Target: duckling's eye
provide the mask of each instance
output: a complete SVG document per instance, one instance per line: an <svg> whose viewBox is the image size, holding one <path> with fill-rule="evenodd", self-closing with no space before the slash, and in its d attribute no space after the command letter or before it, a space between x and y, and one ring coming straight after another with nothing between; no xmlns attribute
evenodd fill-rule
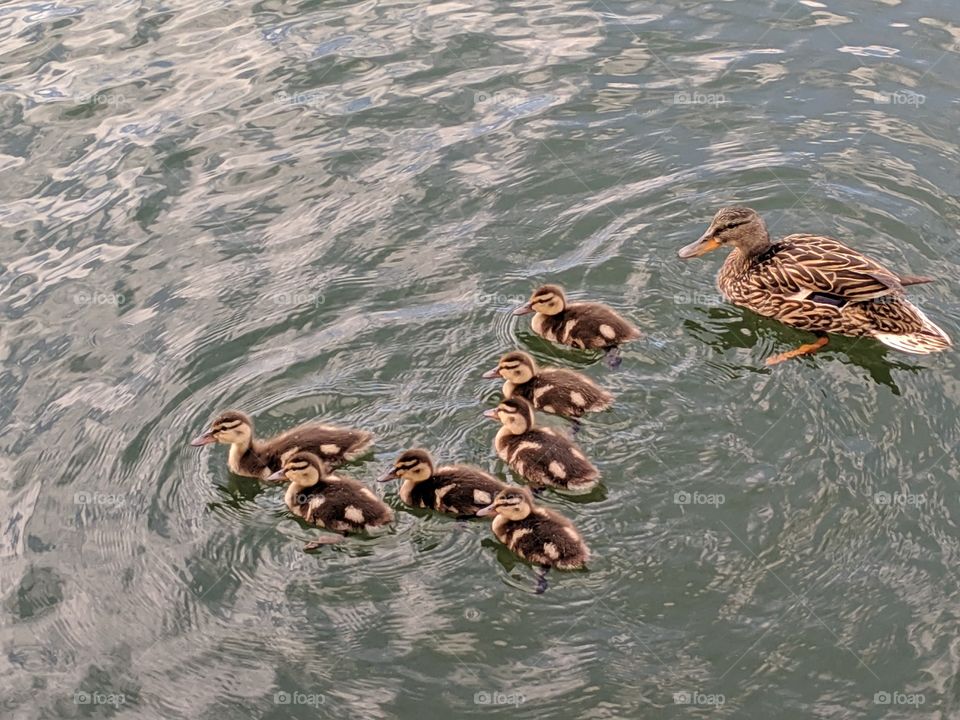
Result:
<svg viewBox="0 0 960 720"><path fill-rule="evenodd" d="M304 462L300 462L300 463L288 465L288 470L294 470L299 471L307 469L308 463Z"/></svg>

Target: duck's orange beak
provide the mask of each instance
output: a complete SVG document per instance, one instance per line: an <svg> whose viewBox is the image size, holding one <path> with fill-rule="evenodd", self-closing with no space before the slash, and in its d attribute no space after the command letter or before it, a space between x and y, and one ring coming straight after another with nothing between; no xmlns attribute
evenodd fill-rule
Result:
<svg viewBox="0 0 960 720"><path fill-rule="evenodd" d="M495 506L496 505L492 504L477 511L476 514L477 517L484 517L493 514L495 514L496 510Z"/></svg>
<svg viewBox="0 0 960 720"><path fill-rule="evenodd" d="M498 412L496 408L492 408L487 410L482 413L483 417L494 420L499 420L499 416Z"/></svg>
<svg viewBox="0 0 960 720"><path fill-rule="evenodd" d="M483 373L481 377L485 379L495 379L499 377L499 366L488 371Z"/></svg>
<svg viewBox="0 0 960 720"><path fill-rule="evenodd" d="M280 469L280 470L265 478L265 481L272 482L282 482L286 481L286 472L284 469Z"/></svg>
<svg viewBox="0 0 960 720"><path fill-rule="evenodd" d="M513 315L525 315L534 312L531 303L528 302L520 306L513 310Z"/></svg>
<svg viewBox="0 0 960 720"><path fill-rule="evenodd" d="M692 243L681 248L678 252L678 256L683 259L687 259L701 256L720 247L721 243L716 238L711 227L699 239Z"/></svg>

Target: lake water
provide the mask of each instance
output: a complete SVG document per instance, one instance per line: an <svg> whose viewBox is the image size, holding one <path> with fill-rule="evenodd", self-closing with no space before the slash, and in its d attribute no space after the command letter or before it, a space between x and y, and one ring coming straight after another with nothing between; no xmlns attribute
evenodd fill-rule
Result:
<svg viewBox="0 0 960 720"><path fill-rule="evenodd" d="M675 256L725 203L749 204L763 213L773 233L828 232L898 270L942 278L910 294L955 340L960 337L960 246L960 10L955 1L481 2L18 2L0 5L0 378L2 534L0 716L16 718L757 718L955 718L960 714L958 616L960 386L957 352L913 358L865 341L834 339L823 352L770 370L763 361L810 338L719 301L713 285L719 254L684 263ZM370 483L404 447L423 444L441 459L495 467L492 424L480 416L498 398L498 386L478 376L513 347L528 348L543 362L582 369L617 394L616 410L587 420L578 440L603 473L603 489L580 499L545 493L543 503L573 518L594 552L588 573L551 573L548 592L536 596L534 572L495 543L486 525L401 510L394 487L376 487L398 511L393 531L304 554L301 547L319 534L290 517L279 490L230 475L223 446L198 452L186 444L223 408L247 409L264 435L316 418L368 428L378 436L374 453L347 472ZM617 307L646 332L612 372L596 357L539 341L509 310L545 280Z"/></svg>

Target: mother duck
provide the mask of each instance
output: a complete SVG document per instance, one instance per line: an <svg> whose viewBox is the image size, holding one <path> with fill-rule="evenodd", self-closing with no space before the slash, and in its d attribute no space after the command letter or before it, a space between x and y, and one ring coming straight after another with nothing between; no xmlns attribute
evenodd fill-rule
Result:
<svg viewBox="0 0 960 720"><path fill-rule="evenodd" d="M772 240L763 220L755 210L745 207L726 207L718 212L707 230L698 240L682 248L678 255L685 259L700 256L720 247L732 248L718 275L717 285L726 298L733 303L797 328L817 333L818 340L768 359L767 364L772 365L819 350L828 343L827 332L856 337L870 336L895 349L914 354L926 354L949 349L952 344L947 334L906 298L904 287L931 282L931 278L896 274L857 251L830 237L807 234L793 234L776 241Z"/></svg>

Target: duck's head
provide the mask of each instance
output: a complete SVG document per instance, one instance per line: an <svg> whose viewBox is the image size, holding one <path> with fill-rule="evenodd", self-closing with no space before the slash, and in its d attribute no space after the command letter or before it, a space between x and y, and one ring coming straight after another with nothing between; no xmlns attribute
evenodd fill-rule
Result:
<svg viewBox="0 0 960 720"><path fill-rule="evenodd" d="M243 412L230 410L222 413L212 422L209 430L192 440L190 444L194 446L201 446L213 443L218 443L248 445L251 441L253 433L253 420Z"/></svg>
<svg viewBox="0 0 960 720"><path fill-rule="evenodd" d="M523 384L528 382L537 375L537 366L534 358L527 353L519 351L514 351L501 356L497 367L483 374L483 378L492 379L500 377L517 385Z"/></svg>
<svg viewBox="0 0 960 720"><path fill-rule="evenodd" d="M770 238L764 221L756 211L748 207L735 206L723 208L717 212L706 232L696 241L680 249L678 253L679 257L685 259L697 257L724 246L733 246L750 255L760 252L769 246Z"/></svg>
<svg viewBox="0 0 960 720"><path fill-rule="evenodd" d="M511 487L498 493L491 504L477 511L476 516L485 516L494 514L503 516L509 520L516 521L526 518L533 511L534 503L531 491L524 487Z"/></svg>
<svg viewBox="0 0 960 720"><path fill-rule="evenodd" d="M513 310L515 315L522 315L534 312L546 315L555 315L563 311L566 305L566 298L563 290L559 285L548 284L540 287L532 293L529 302Z"/></svg>
<svg viewBox="0 0 960 720"><path fill-rule="evenodd" d="M402 452L394 462L394 466L379 478L378 482L385 482L396 479L408 480L416 483L425 481L432 476L434 469L434 462L430 453L423 449L415 448Z"/></svg>
<svg viewBox="0 0 960 720"><path fill-rule="evenodd" d="M267 481L278 482L291 482L304 487L309 487L314 485L326 476L326 470L322 460L315 454L303 451L299 451L286 458L281 469L266 478Z"/></svg>
<svg viewBox="0 0 960 720"><path fill-rule="evenodd" d="M527 400L521 397L514 397L503 401L495 408L485 411L483 415L491 419L497 420L512 434L517 435L526 432L534 427L534 408Z"/></svg>

